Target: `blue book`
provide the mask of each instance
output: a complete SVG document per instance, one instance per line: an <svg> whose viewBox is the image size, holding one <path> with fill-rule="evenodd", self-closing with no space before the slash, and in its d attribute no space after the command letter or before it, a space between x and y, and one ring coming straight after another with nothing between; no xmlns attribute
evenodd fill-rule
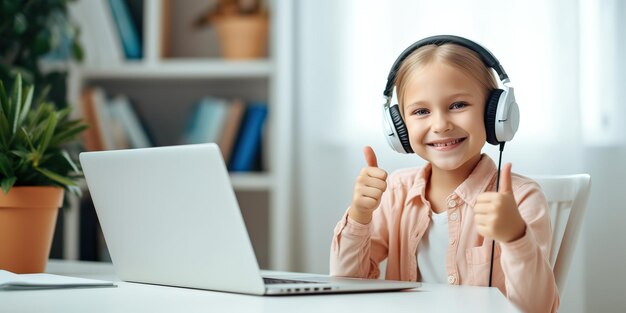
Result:
<svg viewBox="0 0 626 313"><path fill-rule="evenodd" d="M193 138L195 129L199 123L198 118L199 120L200 103L194 105L189 113L188 113L181 141L182 144L188 144L192 143Z"/></svg>
<svg viewBox="0 0 626 313"><path fill-rule="evenodd" d="M208 102L204 105L210 106L210 115L206 116L203 122L203 131L204 131L201 135L201 139L199 143L211 142L215 143L218 142L220 136L224 125L227 112L228 105L225 99L213 98L208 97L210 98L206 98Z"/></svg>
<svg viewBox="0 0 626 313"><path fill-rule="evenodd" d="M243 119L230 164L230 171L250 171L254 169L254 165L260 150L263 128L267 115L267 105L260 103L249 104L247 108Z"/></svg>
<svg viewBox="0 0 626 313"><path fill-rule="evenodd" d="M184 133L183 143L188 144L194 144L212 142L218 142L224 126L228 107L228 103L222 99L210 97L204 97L195 106L188 119Z"/></svg>
<svg viewBox="0 0 626 313"><path fill-rule="evenodd" d="M211 106L207 104L209 100L206 98L202 98L193 108L188 118L185 129L183 137L183 144L192 144L201 143L203 135L206 131L207 123L206 124L207 119L211 114Z"/></svg>
<svg viewBox="0 0 626 313"><path fill-rule="evenodd" d="M142 59L142 44L137 30L137 26L133 23L127 3L123 0L109 0L111 10L125 53L127 59Z"/></svg>

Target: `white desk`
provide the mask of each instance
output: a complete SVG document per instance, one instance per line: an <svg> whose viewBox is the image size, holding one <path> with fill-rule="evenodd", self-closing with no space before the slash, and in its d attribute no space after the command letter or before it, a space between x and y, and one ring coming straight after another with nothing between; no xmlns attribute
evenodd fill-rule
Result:
<svg viewBox="0 0 626 313"><path fill-rule="evenodd" d="M425 284L420 288L412 291L348 294L287 296L255 296L131 283L119 282L117 288L68 289L29 291L0 291L0 312L94 312L287 312L357 312L361 313L408 312L518 312L498 290L494 288ZM71 261L50 261L46 272L63 275L106 280L117 280L111 264Z"/></svg>

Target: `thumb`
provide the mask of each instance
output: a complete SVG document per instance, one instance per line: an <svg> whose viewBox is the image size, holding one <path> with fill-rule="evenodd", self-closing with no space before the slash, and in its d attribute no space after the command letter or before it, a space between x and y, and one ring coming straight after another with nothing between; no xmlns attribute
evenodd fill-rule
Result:
<svg viewBox="0 0 626 313"><path fill-rule="evenodd" d="M512 164L510 163L506 163L501 170L500 179L499 193L504 193L511 192L512 190L511 172Z"/></svg>
<svg viewBox="0 0 626 313"><path fill-rule="evenodd" d="M374 151L370 146L366 146L363 150L366 162L368 166L373 167L378 167L377 160L377 158Z"/></svg>

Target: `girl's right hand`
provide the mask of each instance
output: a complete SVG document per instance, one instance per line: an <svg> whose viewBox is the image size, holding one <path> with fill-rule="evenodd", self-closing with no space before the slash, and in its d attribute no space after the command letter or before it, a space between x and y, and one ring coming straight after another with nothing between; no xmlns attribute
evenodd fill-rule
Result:
<svg viewBox="0 0 626 313"><path fill-rule="evenodd" d="M378 168L376 155L370 146L366 146L363 151L368 166L362 169L356 180L353 194L352 203L348 214L350 218L362 224L367 224L371 221L373 212L380 204L383 192L386 190L387 186L386 180L387 176L387 172L382 169Z"/></svg>

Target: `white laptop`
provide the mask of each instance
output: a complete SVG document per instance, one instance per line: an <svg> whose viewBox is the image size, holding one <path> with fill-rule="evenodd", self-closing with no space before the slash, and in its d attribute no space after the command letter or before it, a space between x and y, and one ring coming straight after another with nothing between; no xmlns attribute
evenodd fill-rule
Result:
<svg viewBox="0 0 626 313"><path fill-rule="evenodd" d="M221 153L217 145L211 143L140 149L80 153L80 160L116 273L124 281L260 295L274 295L397 290L419 287L421 283L377 280L340 278L291 273L275 274L270 277L262 277Z"/></svg>

